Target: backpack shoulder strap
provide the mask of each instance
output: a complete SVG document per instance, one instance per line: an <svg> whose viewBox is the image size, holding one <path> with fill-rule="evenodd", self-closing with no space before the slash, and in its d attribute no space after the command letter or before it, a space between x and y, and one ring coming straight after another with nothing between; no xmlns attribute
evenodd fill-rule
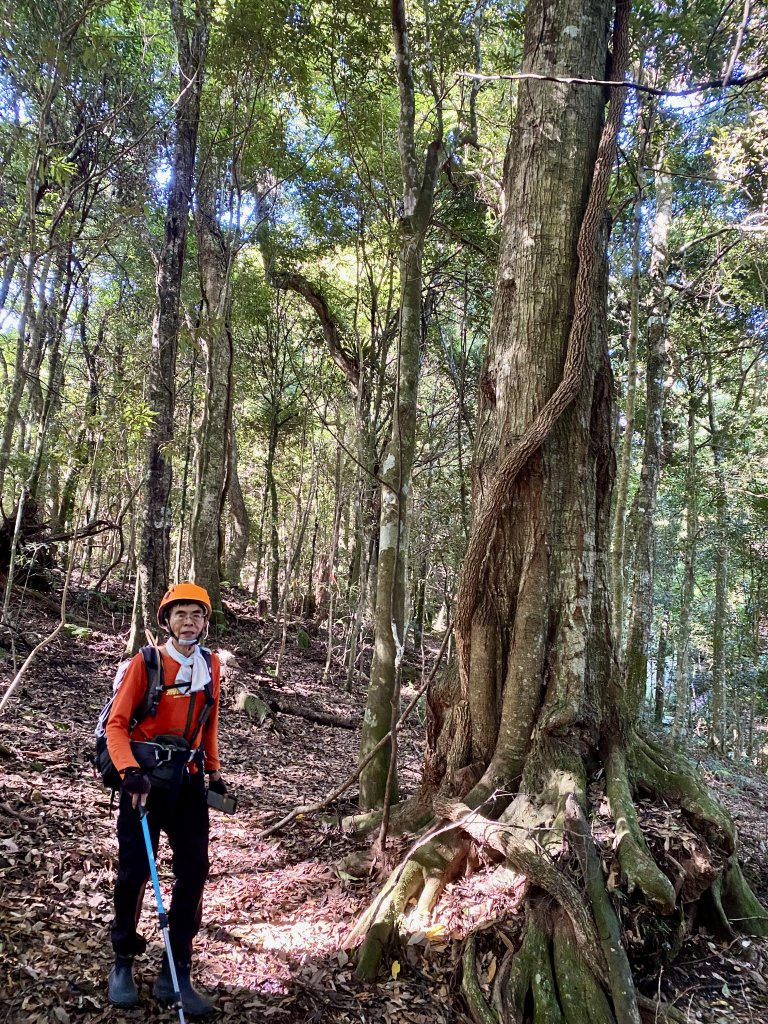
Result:
<svg viewBox="0 0 768 1024"><path fill-rule="evenodd" d="M143 656L147 677L147 687L143 697L132 717L130 727L132 729L147 717L156 717L159 702L163 688L162 658L158 649L151 645L145 645L140 652Z"/></svg>
<svg viewBox="0 0 768 1024"><path fill-rule="evenodd" d="M215 703L213 692L213 684L212 661L211 653L208 649L200 647L200 651L206 663L209 673L209 680L206 684L204 690L206 702L201 711L196 728L190 740L190 746L193 747L207 720Z"/></svg>

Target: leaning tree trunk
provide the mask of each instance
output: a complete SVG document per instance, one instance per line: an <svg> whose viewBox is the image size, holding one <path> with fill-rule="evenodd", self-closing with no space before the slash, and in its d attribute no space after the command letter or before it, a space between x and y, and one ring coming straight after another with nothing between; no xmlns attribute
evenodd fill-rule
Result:
<svg viewBox="0 0 768 1024"><path fill-rule="evenodd" d="M423 174L419 172L415 139L415 94L404 0L392 0L392 22L400 95L399 150L404 193L399 262L400 310L396 384L392 437L383 461L375 617L375 646L361 735L360 756L361 764L390 730L397 705L397 669L404 644L404 622L408 513L415 448L416 412L420 364L422 261L426 232L430 223L442 141L442 130L428 148ZM383 747L362 769L360 777L360 805L364 810L383 805L388 785L393 799L397 795L393 746Z"/></svg>
<svg viewBox="0 0 768 1024"><path fill-rule="evenodd" d="M605 804L613 818L612 873L634 894L623 913L663 922L656 937L659 957L668 955L667 940L678 941L688 920L681 907L709 889L709 908L725 932L731 919L751 917L751 929L768 933L768 918L745 885L734 856L734 826L681 757L639 737L624 697L612 636L609 574L610 500L614 472L612 394L606 325L605 204L623 103L622 90L613 89L607 125L600 136L605 96L600 88L531 79L521 86L508 159L507 200L475 457L475 514L454 618L461 677L440 735L430 726L432 809L443 829L419 842L348 936L349 946L364 935L357 974L370 978L396 932L423 929L442 885L464 867L471 840L527 878L523 945L511 951L507 934L496 944L499 960L491 1007L482 993L471 943L463 959L465 993L475 1020L548 1024L639 1024L641 1002L633 983L626 938L634 921L619 921L587 816ZM602 78L606 62L609 0L531 0L527 8L523 71L550 77ZM698 834L704 860L644 837L633 798L635 787L678 804ZM618 4L613 74L622 76L626 67L628 4ZM670 877L686 888L682 900Z"/></svg>
<svg viewBox="0 0 768 1024"><path fill-rule="evenodd" d="M205 0L196 0L194 22L190 26L182 0L170 0L171 17L178 47L180 94L176 109L172 170L164 227L164 235L156 273L156 305L152 327L151 355L147 385L148 405L154 415L147 442L142 531L137 569L137 595L128 647L134 652L141 644L145 629L154 627L154 614L167 584L170 569L171 489L172 470L169 451L174 435L176 357L178 343L180 298L199 121L201 92L208 37L207 9Z"/></svg>

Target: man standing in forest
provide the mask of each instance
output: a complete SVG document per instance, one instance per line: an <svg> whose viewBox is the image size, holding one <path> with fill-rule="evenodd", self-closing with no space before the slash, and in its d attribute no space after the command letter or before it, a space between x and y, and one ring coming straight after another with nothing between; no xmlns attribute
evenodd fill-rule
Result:
<svg viewBox="0 0 768 1024"><path fill-rule="evenodd" d="M127 1009L140 1001L133 975L133 959L145 951L147 941L136 931L144 892L150 873L141 819L144 807L155 854L161 829L166 835L173 854L174 883L168 919L170 940L184 1011L200 1017L213 1012L214 1004L194 988L190 980L193 942L201 924L203 892L209 869L209 825L204 772L209 772L209 788L218 794L227 794L219 772L218 727L220 660L199 645L207 634L212 605L205 589L185 582L171 587L162 598L157 613L158 624L170 634L167 644L150 654L159 655L160 687L156 707L138 722L134 716L150 686L145 652L139 652L131 661L117 691L106 727L107 746L113 763L122 778L117 826L119 864L114 893L114 917L111 936L116 962L109 976L108 993L110 1003ZM161 1002L173 999L174 989L166 953L152 992Z"/></svg>

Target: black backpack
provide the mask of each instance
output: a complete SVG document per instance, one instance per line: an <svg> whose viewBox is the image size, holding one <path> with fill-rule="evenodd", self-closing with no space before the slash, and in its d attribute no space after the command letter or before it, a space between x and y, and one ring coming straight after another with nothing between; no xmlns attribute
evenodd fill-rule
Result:
<svg viewBox="0 0 768 1024"><path fill-rule="evenodd" d="M122 779L114 765L109 754L106 737L106 725L117 693L132 659L125 659L118 667L113 684L113 690L100 714L94 733L96 739L93 760L94 772L98 772L105 787L114 791L120 788ZM129 731L133 730L135 726L148 717L155 717L164 688L162 661L159 650L154 646L148 645L141 648L140 652L144 659L147 676L147 688L129 723ZM213 702L212 693L207 685L205 714L198 727L200 729ZM212 674L211 652L202 646L200 650L206 662L211 680Z"/></svg>

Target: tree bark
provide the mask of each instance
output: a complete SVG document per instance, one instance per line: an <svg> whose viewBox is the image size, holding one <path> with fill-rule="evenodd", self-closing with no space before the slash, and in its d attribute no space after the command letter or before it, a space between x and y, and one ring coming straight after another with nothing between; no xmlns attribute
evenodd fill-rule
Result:
<svg viewBox="0 0 768 1024"><path fill-rule="evenodd" d="M169 0L171 16L178 49L180 95L176 108L171 180L169 186L162 244L158 261L156 280L156 304L152 327L151 355L147 385L148 404L154 416L149 432L146 453L143 519L137 568L137 591L129 647L130 652L138 650L146 629L155 627L154 616L167 583L170 569L171 487L172 469L169 448L174 436L176 359L178 342L180 299L193 180L203 78L208 42L208 10L206 0L195 0L193 17L188 17L182 0Z"/></svg>

